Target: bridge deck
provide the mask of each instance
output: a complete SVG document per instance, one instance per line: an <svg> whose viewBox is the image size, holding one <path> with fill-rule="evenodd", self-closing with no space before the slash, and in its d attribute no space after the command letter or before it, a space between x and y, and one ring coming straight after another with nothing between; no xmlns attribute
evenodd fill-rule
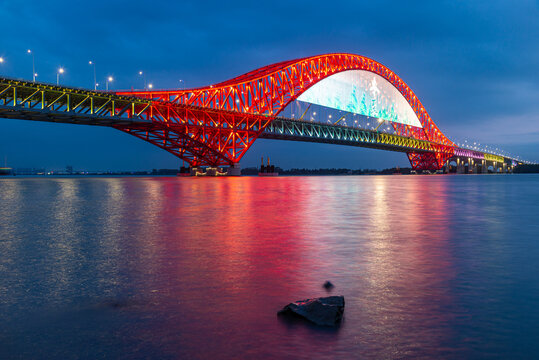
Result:
<svg viewBox="0 0 539 360"><path fill-rule="evenodd" d="M392 134L341 125L327 124L284 118L276 118L272 122L264 131L259 138L286 140L312 142L364 147L385 150L403 152L433 152L434 148L430 142Z"/></svg>
<svg viewBox="0 0 539 360"><path fill-rule="evenodd" d="M60 86L42 83L35 83L26 81L1 78L0 83L0 117L18 119L52 122L92 125L110 126L118 124L130 124L136 122L148 123L150 121L141 116L144 110L152 103L148 100L96 91Z"/></svg>
<svg viewBox="0 0 539 360"><path fill-rule="evenodd" d="M215 116L226 113L242 115L246 114L215 109L175 104L163 101L69 87L11 79L0 78L0 117L18 119L87 125L112 126L125 130L131 127L139 131L157 131L176 132L186 137L196 127L200 131L230 130L230 126L238 126L238 131L252 131L241 121L233 125L212 121L200 122L195 114L202 112ZM277 117L273 119L259 135L260 138L325 143L372 148L392 151L421 153L446 151L439 144L398 135L340 125L318 123ZM493 154L475 152L479 157L495 161L508 161L513 160ZM175 118L168 120L162 114L166 111L175 112ZM249 114L253 116L268 120L267 115ZM467 156L469 150L455 148L454 150L464 150L460 156Z"/></svg>

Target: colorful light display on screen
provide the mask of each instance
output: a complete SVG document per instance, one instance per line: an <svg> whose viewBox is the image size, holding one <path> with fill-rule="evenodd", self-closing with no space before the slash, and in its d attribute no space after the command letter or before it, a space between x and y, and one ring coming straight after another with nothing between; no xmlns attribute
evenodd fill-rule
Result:
<svg viewBox="0 0 539 360"><path fill-rule="evenodd" d="M390 83L377 74L363 70L350 70L341 72L322 80L304 92L297 100L335 109L394 122L417 127L422 127L421 123L415 113L401 93Z"/></svg>

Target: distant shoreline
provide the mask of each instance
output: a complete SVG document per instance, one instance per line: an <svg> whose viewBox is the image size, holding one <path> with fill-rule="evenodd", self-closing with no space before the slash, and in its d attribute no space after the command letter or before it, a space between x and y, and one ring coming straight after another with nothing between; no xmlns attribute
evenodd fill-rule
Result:
<svg viewBox="0 0 539 360"><path fill-rule="evenodd" d="M2 174L0 178L6 178L19 176L26 177L49 177L53 176L60 177L109 176L175 176L179 173L179 169L154 169L150 171L75 171L71 173L60 171L47 171L43 169L37 169L34 171L28 169L23 172L16 171L18 169L13 169L12 173L6 174ZM303 169L294 168L286 170L276 167L275 171L281 176L346 176L369 175L409 175L414 173L411 168L390 168L381 170L371 169L326 168L313 169L301 168ZM539 165L520 165L514 169L514 174L535 173L539 173ZM241 170L241 176L257 176L260 170L255 167L248 167Z"/></svg>

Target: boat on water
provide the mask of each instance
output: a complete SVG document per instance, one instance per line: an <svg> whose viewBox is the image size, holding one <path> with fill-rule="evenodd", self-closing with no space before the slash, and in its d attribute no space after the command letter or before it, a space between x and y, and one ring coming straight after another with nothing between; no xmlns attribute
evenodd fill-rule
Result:
<svg viewBox="0 0 539 360"><path fill-rule="evenodd" d="M14 174L13 173L12 168L6 167L0 167L0 176L5 176Z"/></svg>

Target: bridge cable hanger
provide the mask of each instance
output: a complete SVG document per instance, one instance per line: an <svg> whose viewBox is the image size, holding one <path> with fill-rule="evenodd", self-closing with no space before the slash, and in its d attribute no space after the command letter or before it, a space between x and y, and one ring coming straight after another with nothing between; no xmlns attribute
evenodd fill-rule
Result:
<svg viewBox="0 0 539 360"><path fill-rule="evenodd" d="M345 116L347 115L344 115L342 116L333 124L336 125L343 120L345 120Z"/></svg>
<svg viewBox="0 0 539 360"><path fill-rule="evenodd" d="M299 120L303 120L304 117L311 106L313 104L309 104L307 108L300 118Z"/></svg>
<svg viewBox="0 0 539 360"><path fill-rule="evenodd" d="M386 121L382 119L379 119L379 125L373 130L376 131L377 131L380 126Z"/></svg>

